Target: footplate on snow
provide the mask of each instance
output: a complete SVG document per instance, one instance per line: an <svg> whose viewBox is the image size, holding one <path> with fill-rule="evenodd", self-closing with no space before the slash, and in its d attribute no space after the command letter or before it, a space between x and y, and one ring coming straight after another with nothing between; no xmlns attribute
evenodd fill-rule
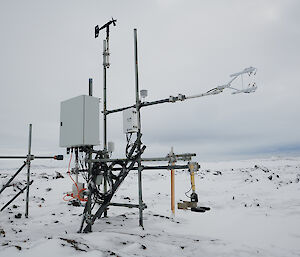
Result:
<svg viewBox="0 0 300 257"><path fill-rule="evenodd" d="M189 210L193 211L194 212L202 212L209 211L210 209L210 207L198 206L197 207L197 202L184 201L182 202L178 202L177 205L178 209Z"/></svg>
<svg viewBox="0 0 300 257"><path fill-rule="evenodd" d="M178 209L184 209L186 210L190 208L196 208L197 206L197 202L184 201L182 202L178 202L177 205Z"/></svg>

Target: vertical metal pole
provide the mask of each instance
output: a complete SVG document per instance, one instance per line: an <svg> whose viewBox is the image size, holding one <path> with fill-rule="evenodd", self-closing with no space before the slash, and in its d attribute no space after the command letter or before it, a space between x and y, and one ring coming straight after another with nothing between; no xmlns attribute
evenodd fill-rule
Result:
<svg viewBox="0 0 300 257"><path fill-rule="evenodd" d="M138 122L138 131L137 136L139 137L141 133L141 122L140 107L139 90L138 69L138 60L137 39L137 29L134 29L134 47L135 67L135 78L136 98L136 106ZM143 210L142 189L142 172L141 157L140 155L137 161L138 165L138 183L139 203L139 225L143 227ZM139 141L138 144L138 150L140 153L141 147L141 141Z"/></svg>
<svg viewBox="0 0 300 257"><path fill-rule="evenodd" d="M81 224L80 228L78 232L81 233L84 225L85 220L87 224L87 225L85 229L85 233L90 232L92 231L91 216L91 202L92 190L90 178L92 174L92 165L91 161L92 157L92 153L90 152L88 155L89 162L88 163L88 181L89 179L88 186L88 199L85 205Z"/></svg>
<svg viewBox="0 0 300 257"><path fill-rule="evenodd" d="M105 153L107 150L107 113L106 115L107 107L107 94L106 85L107 81L106 76L106 71L109 64L108 65L108 60L107 55L109 54L108 51L108 43L109 37L107 33L107 39L105 40L103 40L103 149ZM105 177L104 179L104 193L108 192L107 191L107 182ZM104 212L104 217L107 217L107 211Z"/></svg>
<svg viewBox="0 0 300 257"><path fill-rule="evenodd" d="M89 78L89 96L92 96L93 94L93 79L91 78Z"/></svg>
<svg viewBox="0 0 300 257"><path fill-rule="evenodd" d="M83 214L88 215L82 219L84 223L84 218L90 219L91 215L91 186L89 181L88 185L88 189L89 191L88 196L88 200L86 204L86 213ZM88 178L90 178L92 174L91 175L92 165L91 161L92 157L92 153L89 153L88 156L89 161L88 166ZM76 159L75 166L76 164L76 183L78 183L78 149L75 149ZM91 78L89 78L89 96L92 96L93 94L93 79ZM91 147L91 151L93 148L94 147ZM91 225L90 227L90 232L91 230ZM81 227L80 231L82 229Z"/></svg>
<svg viewBox="0 0 300 257"><path fill-rule="evenodd" d="M172 169L171 172L171 209L173 214L175 214L175 178L174 169ZM175 165L174 161L172 164L173 165Z"/></svg>
<svg viewBox="0 0 300 257"><path fill-rule="evenodd" d="M27 187L26 196L26 204L25 217L28 218L29 200L29 196L30 178L30 173L31 155L31 150L32 132L32 124L29 124L29 140L28 147L27 164L27 184L26 189Z"/></svg>
<svg viewBox="0 0 300 257"><path fill-rule="evenodd" d="M88 219L92 218L91 217L91 196L92 192L91 183L90 179L92 175L92 162L91 164L92 157L92 153L89 153L89 157L88 155L89 161L88 167L89 171L89 181L88 188L89 192L88 196L87 209ZM90 233L91 231L91 223L90 225Z"/></svg>
<svg viewBox="0 0 300 257"><path fill-rule="evenodd" d="M106 84L107 80L106 77L107 59L107 49L108 43L107 45L107 40L104 40L103 43L103 139L104 151L108 150L107 149L107 119L106 115L107 107L107 101Z"/></svg>
<svg viewBox="0 0 300 257"><path fill-rule="evenodd" d="M87 205L87 209L88 219L91 215L91 189L90 184L89 182L88 187L89 191ZM76 160L75 164L77 168L76 169L76 183L78 183L78 149L75 149L76 159ZM89 96L92 96L93 94L93 79L91 78L89 78ZM89 153L89 162L88 166L89 174L89 179L91 176L91 171L92 165L90 161L91 161L92 157L92 153Z"/></svg>
<svg viewBox="0 0 300 257"><path fill-rule="evenodd" d="M175 171L173 168L171 171L171 210L174 215L175 213ZM176 159L174 158L174 154L173 147L171 147L170 155L170 159L169 164L172 164L174 167Z"/></svg>

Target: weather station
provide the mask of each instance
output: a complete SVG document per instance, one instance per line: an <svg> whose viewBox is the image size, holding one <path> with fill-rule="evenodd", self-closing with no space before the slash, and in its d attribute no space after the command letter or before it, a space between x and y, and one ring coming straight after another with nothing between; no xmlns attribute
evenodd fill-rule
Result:
<svg viewBox="0 0 300 257"><path fill-rule="evenodd" d="M147 146L142 143L141 108L168 103L174 103L202 97L216 95L228 90L232 90L232 94L247 93L245 94L256 92L257 86L254 80L257 68L249 67L231 75L229 81L223 85L217 86L203 93L192 95L180 94L152 101L146 101L149 92L144 89L140 91L138 67L139 63L138 50L137 29L134 29L135 100L132 105L109 110L107 108L107 71L111 66L109 60L110 53L109 44L111 27L117 25L117 20L112 19L101 27L95 26L95 38L99 37L102 30L106 31L106 36L103 42L103 108L100 112L100 106L99 98L93 95L93 80L89 79L89 94L75 97L62 102L60 112L60 147L66 148L67 153L70 154L70 164L73 157L75 158L75 167L67 169L69 174L73 172L76 176L72 190L64 197L68 201L72 201L79 206L84 206L79 232L91 232L93 225L97 219L107 215L108 206L119 206L139 209L139 225L143 227L143 210L148 207L143 201L142 178L142 172L146 170L166 170L171 171L171 211L175 212L174 182L175 170L189 170L192 192L188 200L178 204L178 209L189 209L195 212L204 212L209 211L210 207L199 205L195 185L195 174L201 166L192 160L196 153L186 153L174 154L173 149L162 157L142 158ZM123 131L127 142L125 151L126 155L120 158L111 158L111 154L114 150L114 144L107 141L107 118L117 112L123 112ZM113 202L113 197L131 170L137 170L138 198L138 204ZM100 151L95 149L100 144L99 131L99 125L101 113L103 114L103 147ZM81 175L85 182L79 182L78 177ZM178 160L185 164L176 164ZM165 162L163 166L157 162ZM158 164L148 165L149 162ZM239 79L240 83L236 83Z"/></svg>

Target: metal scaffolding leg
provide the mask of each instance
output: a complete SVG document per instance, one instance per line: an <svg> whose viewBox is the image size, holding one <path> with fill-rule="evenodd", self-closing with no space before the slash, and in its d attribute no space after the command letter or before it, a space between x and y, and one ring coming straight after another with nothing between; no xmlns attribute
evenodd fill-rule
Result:
<svg viewBox="0 0 300 257"><path fill-rule="evenodd" d="M27 187L27 185L19 191L11 200L2 207L0 211L2 212L5 208L9 206L16 198L24 192ZM29 184L31 185L33 183L33 179Z"/></svg>
<svg viewBox="0 0 300 257"><path fill-rule="evenodd" d="M80 228L78 232L80 233L82 232L87 233L92 231L92 226L97 218L100 218L110 204L112 198L117 190L124 180L128 174L134 167L141 155L145 151L146 146L141 146L141 134L136 140L129 152L127 160L114 162L108 167L108 174L112 175L111 171L112 172L114 165L118 164L119 165L122 161L122 168L118 175L113 175L115 176L111 177L110 176L112 188L106 193L104 195L101 201L97 201L93 196L97 196L95 189L89 186L89 191L88 200L86 204L84 209L82 222ZM92 200L93 200L100 205L97 211L92 216L91 209ZM83 227L85 222L87 224L83 230ZM135 151L137 151L136 155L133 155ZM145 205L142 205L143 210L145 207ZM138 150L138 146L140 146L140 150ZM89 163L92 164L90 159Z"/></svg>
<svg viewBox="0 0 300 257"><path fill-rule="evenodd" d="M31 155L31 149L32 131L32 124L29 124L29 142L28 147L27 164L27 175L26 198L26 202L25 217L28 218L29 201L29 197L30 179L30 173Z"/></svg>
<svg viewBox="0 0 300 257"><path fill-rule="evenodd" d="M18 170L9 180L2 188L0 191L0 195L4 190L4 189L8 187L13 180L22 170L26 165L27 164L25 161L24 163Z"/></svg>

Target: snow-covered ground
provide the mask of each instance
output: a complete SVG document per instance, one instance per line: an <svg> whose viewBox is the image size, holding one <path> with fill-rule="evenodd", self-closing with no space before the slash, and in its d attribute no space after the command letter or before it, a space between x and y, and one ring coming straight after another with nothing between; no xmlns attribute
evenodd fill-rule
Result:
<svg viewBox="0 0 300 257"><path fill-rule="evenodd" d="M100 219L94 224L92 234L77 234L81 220L82 207L69 206L63 199L64 193L71 189L72 183L66 172L66 168L48 168L49 162L45 161L42 165L33 163L32 172L33 185L31 185L29 219L24 218L25 203L24 194L0 214L0 256L6 257L13 256L31 257L38 256L144 256L286 256L300 256L300 157L281 158L213 163L201 163L201 168L196 177L196 188L199 198L199 204L211 207L211 211L200 213L176 209L174 217L170 211L170 175L168 171L143 171L143 198L148 207L144 212L144 229L138 226L138 210L116 207L110 207L107 218ZM137 172L131 172L117 193L114 202L126 202L137 203ZM184 193L190 189L190 179L187 171L177 170L176 175L176 202L187 199ZM15 170L0 163L0 185L4 183L16 170L19 163L14 161ZM14 187L9 187L0 196L1 207L15 194ZM16 178L16 182L24 182L26 178L25 170ZM61 172L65 177L56 179L56 171ZM23 214L21 218L14 217L19 213Z"/></svg>

